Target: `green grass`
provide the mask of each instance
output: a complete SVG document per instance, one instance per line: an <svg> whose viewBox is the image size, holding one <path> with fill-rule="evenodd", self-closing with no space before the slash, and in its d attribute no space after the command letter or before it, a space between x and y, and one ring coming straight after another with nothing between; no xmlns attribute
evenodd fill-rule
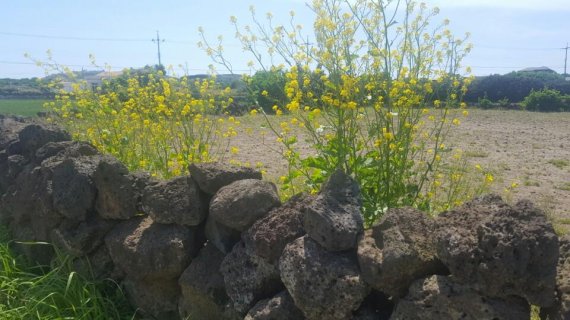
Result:
<svg viewBox="0 0 570 320"><path fill-rule="evenodd" d="M0 114L5 114L25 116L36 116L38 112L43 111L43 104L47 100L39 99L0 99Z"/></svg>
<svg viewBox="0 0 570 320"><path fill-rule="evenodd" d="M570 161L563 159L551 159L553 160L549 160L548 163L551 164L560 169L562 169L570 165Z"/></svg>
<svg viewBox="0 0 570 320"><path fill-rule="evenodd" d="M563 184L563 185L556 187L557 189L565 191L570 191L570 182L566 183Z"/></svg>
<svg viewBox="0 0 570 320"><path fill-rule="evenodd" d="M5 229L0 226L0 319L7 320L31 320L80 319L84 320L107 319L134 319L134 312L129 308L125 298L115 283L110 281L97 282L91 281L73 271L72 258L59 254L49 271L28 265L10 249L10 242Z"/></svg>

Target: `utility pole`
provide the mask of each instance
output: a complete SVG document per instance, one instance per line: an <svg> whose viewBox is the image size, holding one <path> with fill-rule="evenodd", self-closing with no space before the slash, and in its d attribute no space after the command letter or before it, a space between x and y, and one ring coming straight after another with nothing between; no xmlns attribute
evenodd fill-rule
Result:
<svg viewBox="0 0 570 320"><path fill-rule="evenodd" d="M158 55L158 64L160 68L162 66L161 59L160 43L165 41L164 39L160 39L159 32L157 29L156 34L156 39L152 39L152 41L157 43Z"/></svg>
<svg viewBox="0 0 570 320"><path fill-rule="evenodd" d="M569 73L565 71L567 71L566 68L568 65L568 42L566 42L566 48L562 48L562 50L566 50L566 55L564 57L564 76L567 76L568 74Z"/></svg>

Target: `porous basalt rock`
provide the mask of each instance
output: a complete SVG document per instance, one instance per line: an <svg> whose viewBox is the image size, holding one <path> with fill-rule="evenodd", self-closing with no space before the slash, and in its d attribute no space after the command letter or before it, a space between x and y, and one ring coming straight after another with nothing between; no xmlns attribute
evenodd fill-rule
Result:
<svg viewBox="0 0 570 320"><path fill-rule="evenodd" d="M287 291L282 291L272 298L259 301L248 313L244 319L245 320L303 320L304 318L303 314L295 305L293 300Z"/></svg>
<svg viewBox="0 0 570 320"><path fill-rule="evenodd" d="M197 185L189 176L182 176L147 186L144 191L142 202L143 210L152 217L154 221L165 224L176 223L182 225L193 226L197 226L205 219L207 214L205 205Z"/></svg>
<svg viewBox="0 0 570 320"><path fill-rule="evenodd" d="M442 214L438 217L437 248L438 256L458 281L471 284L475 289L488 296L497 297L517 296L526 298L529 303L545 307L549 306L553 303L556 278L556 264L558 260L558 239L551 224L543 213L527 202L521 202L513 207L506 204L497 196L490 195L470 202L459 208Z"/></svg>
<svg viewBox="0 0 570 320"><path fill-rule="evenodd" d="M523 298L511 297L504 299L485 297L468 286L458 284L448 277L435 275L430 277L415 281L410 288L407 296L399 301L390 319L395 320L409 320L413 319L432 320L453 320L457 319L490 320L496 319L507 320L517 320L530 319L530 307Z"/></svg>
<svg viewBox="0 0 570 320"><path fill-rule="evenodd" d="M39 148L50 142L68 141L71 140L71 136L65 131L56 126L44 124L45 123L33 123L35 124L30 124L25 127L18 133L18 137L22 154L31 158Z"/></svg>
<svg viewBox="0 0 570 320"><path fill-rule="evenodd" d="M340 251L352 249L356 247L358 238L364 229L360 208L361 204L360 193L358 186L352 178L340 171L336 171L324 184L320 193L306 208L303 223L304 229L310 237L328 250L333 251Z"/></svg>
<svg viewBox="0 0 570 320"><path fill-rule="evenodd" d="M60 215L66 218L78 221L85 221L89 215L93 212L97 191L92 178L93 173L98 165L101 158L100 156L91 157L69 158L64 160L53 168L53 195L54 207Z"/></svg>
<svg viewBox="0 0 570 320"><path fill-rule="evenodd" d="M412 208L404 208L400 209L389 209L379 222L375 223L360 239L357 253L363 279L372 287L397 299L405 295L409 286L416 279L435 274L444 274L448 272L445 267L436 256L436 250L434 232L435 222L424 213Z"/></svg>
<svg viewBox="0 0 570 320"><path fill-rule="evenodd" d="M282 281L295 302L296 306L301 310L307 319L349 319L353 311L357 310L360 305L369 292L369 288L361 277L357 263L351 253L341 253L329 252L308 236L304 236L287 245L280 259L279 266Z"/></svg>
<svg viewBox="0 0 570 320"><path fill-rule="evenodd" d="M214 195L219 189L236 181L247 179L254 179L261 180L262 176L260 172L252 168L247 167L223 165L223 164L216 162L211 163L206 163L192 164L188 167L192 178L197 182L201 190L210 195Z"/></svg>
<svg viewBox="0 0 570 320"><path fill-rule="evenodd" d="M240 241L235 245L233 249L223 260L220 269L223 276L227 293L231 300L233 308L243 316L258 301L272 296L284 288L280 279L278 267L269 263L260 258L247 252L244 244Z"/></svg>
<svg viewBox="0 0 570 320"><path fill-rule="evenodd" d="M108 219L126 220L133 217L139 213L138 209L142 194L142 189L144 182L141 184L136 176L129 174L128 170L124 165L114 158L110 157L104 157L98 164L93 175L93 180L97 190L97 195L95 204L95 208L101 217Z"/></svg>
<svg viewBox="0 0 570 320"><path fill-rule="evenodd" d="M120 223L106 235L105 242L114 263L126 273L131 279L177 279L190 263L192 257L197 251L195 240L195 231L185 226L157 224L150 218L137 217Z"/></svg>
<svg viewBox="0 0 570 320"><path fill-rule="evenodd" d="M209 242L210 243L223 253L226 254L230 252L233 248L236 243L240 241L241 235L239 231L232 229L226 226L215 221L215 219L210 216L207 219L205 226L205 235Z"/></svg>
<svg viewBox="0 0 570 320"><path fill-rule="evenodd" d="M200 319L224 319L227 311L230 300L226 292L222 274L219 270L221 263L224 258L224 254L211 244L207 244L193 260L187 269L182 274L178 282L182 290L182 295L179 302L179 309L181 318Z"/></svg>
<svg viewBox="0 0 570 320"><path fill-rule="evenodd" d="M145 319L176 320L180 319L178 311L178 300L180 296L180 289L176 279L163 279L160 281L149 281L140 279L136 279L128 277L122 281L125 289L126 295L132 305L137 308L137 313Z"/></svg>
<svg viewBox="0 0 570 320"><path fill-rule="evenodd" d="M218 222L232 229L240 231L244 231L259 219L266 215L271 209L281 204L275 185L270 182L252 179L247 179L234 182L220 189L213 197L210 204L209 214Z"/></svg>
<svg viewBox="0 0 570 320"><path fill-rule="evenodd" d="M267 215L254 223L247 231L243 232L241 237L246 246L247 250L262 258L266 259L269 263L276 263L286 245L305 234L303 226L303 217L306 206L313 200L313 196L302 194L295 196L282 206L271 210Z"/></svg>
<svg viewBox="0 0 570 320"><path fill-rule="evenodd" d="M541 308L541 319L556 320L561 320L570 319L570 235L564 235L559 242L559 259L557 267L557 278L556 285L557 297L556 302L553 306L546 308Z"/></svg>

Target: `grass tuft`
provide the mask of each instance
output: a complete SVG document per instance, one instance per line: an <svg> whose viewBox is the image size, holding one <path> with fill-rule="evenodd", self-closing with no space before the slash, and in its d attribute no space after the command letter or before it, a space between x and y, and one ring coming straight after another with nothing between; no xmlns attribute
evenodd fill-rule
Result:
<svg viewBox="0 0 570 320"><path fill-rule="evenodd" d="M92 281L87 279L74 271L72 267L73 259L58 252L50 271L29 265L11 250L8 231L0 225L0 318L4 320L39 319L85 319L134 319L134 312L129 308L125 298L118 286L113 281Z"/></svg>

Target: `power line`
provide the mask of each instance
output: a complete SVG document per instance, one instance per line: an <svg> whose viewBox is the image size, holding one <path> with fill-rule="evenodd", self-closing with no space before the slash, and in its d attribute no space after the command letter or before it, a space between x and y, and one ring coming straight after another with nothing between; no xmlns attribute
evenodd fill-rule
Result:
<svg viewBox="0 0 570 320"><path fill-rule="evenodd" d="M7 32L0 32L0 35L14 36L19 37L42 38L51 39L69 40L86 41L103 41L126 42L139 42L148 41L147 39L127 38L97 38L99 37L93 38L85 37L63 36L58 36L38 34L17 33Z"/></svg>

